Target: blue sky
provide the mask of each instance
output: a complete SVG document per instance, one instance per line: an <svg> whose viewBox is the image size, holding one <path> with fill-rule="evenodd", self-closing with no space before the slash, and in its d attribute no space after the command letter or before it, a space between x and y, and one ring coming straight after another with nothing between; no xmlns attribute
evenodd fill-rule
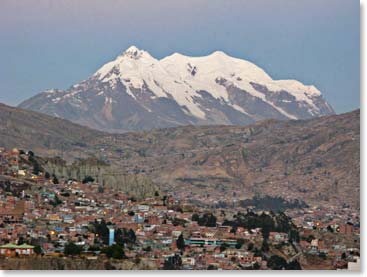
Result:
<svg viewBox="0 0 367 277"><path fill-rule="evenodd" d="M157 59L176 52L192 56L208 54L219 49L230 55L252 61L261 67L275 79L296 79L306 84L312 84L319 88L325 97L339 114L360 107L359 86L360 82L359 1L353 0L233 0L229 1L205 0L151 0L122 1L112 0L54 0L0 0L0 102L15 105L43 90L54 88L65 89L91 75L102 65L115 57L131 45L147 50Z"/></svg>

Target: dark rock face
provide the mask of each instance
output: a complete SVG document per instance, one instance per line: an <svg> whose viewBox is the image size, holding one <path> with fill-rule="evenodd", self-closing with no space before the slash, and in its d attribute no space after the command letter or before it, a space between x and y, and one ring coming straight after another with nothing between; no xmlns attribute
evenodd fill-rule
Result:
<svg viewBox="0 0 367 277"><path fill-rule="evenodd" d="M315 114L311 113L309 105L303 101L296 101L296 97L284 90L275 92L273 91L269 91L267 87L265 86L254 83L251 83L254 89L264 94L266 99L267 100L276 106L281 108L285 111L290 114L294 114L298 117L302 119L306 119L322 115L333 114L334 112L332 109L321 96L307 96L312 98L314 105L318 107L319 111L315 111Z"/></svg>
<svg viewBox="0 0 367 277"><path fill-rule="evenodd" d="M202 96L194 99L202 106L207 109L207 118L211 125L217 124L228 125L246 125L255 122L253 118L245 114L240 112L234 108L221 102L214 98L211 94L206 91L197 91Z"/></svg>
<svg viewBox="0 0 367 277"><path fill-rule="evenodd" d="M271 119L269 118L284 120L289 119L285 115L281 113L273 107L259 98L253 96L249 93L231 85L227 87L229 94L230 99L235 103L242 107L246 107L246 111L250 114L255 121L266 119Z"/></svg>

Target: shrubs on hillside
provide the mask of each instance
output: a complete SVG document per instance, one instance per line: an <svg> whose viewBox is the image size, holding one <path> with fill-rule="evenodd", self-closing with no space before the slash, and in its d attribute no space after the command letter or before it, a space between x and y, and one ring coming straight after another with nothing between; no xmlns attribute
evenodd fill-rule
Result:
<svg viewBox="0 0 367 277"><path fill-rule="evenodd" d="M105 254L109 258L119 259L123 259L126 258L125 253L123 247L118 244L114 244L112 245L107 247L103 249L102 250L101 252Z"/></svg>
<svg viewBox="0 0 367 277"><path fill-rule="evenodd" d="M82 247L77 245L72 242L69 242L69 243L65 245L64 252L65 255L78 255L82 252L83 248Z"/></svg>
<svg viewBox="0 0 367 277"><path fill-rule="evenodd" d="M200 227L201 226L212 227L216 227L216 223L217 219L213 214L209 213L206 213L200 217L199 215L195 214L192 215L192 221L197 221Z"/></svg>

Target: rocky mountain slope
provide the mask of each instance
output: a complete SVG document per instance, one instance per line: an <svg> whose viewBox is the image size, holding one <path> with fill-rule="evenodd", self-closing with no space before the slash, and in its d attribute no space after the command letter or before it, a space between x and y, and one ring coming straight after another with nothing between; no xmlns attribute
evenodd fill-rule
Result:
<svg viewBox="0 0 367 277"><path fill-rule="evenodd" d="M243 127L235 126L190 126L121 134L112 134L96 131L59 119L33 112L0 105L0 146L31 149L43 156L58 156L69 161L82 157L94 157L109 164L108 173L117 177L125 174L145 176L152 180L164 190L186 193L189 200L192 194L202 196L202 201L211 201L207 194L221 195L223 201L230 201L233 197L232 193L236 192L236 197L250 198L256 195L266 195L281 196L287 199L301 199L310 204L326 203L336 205L348 204L359 208L360 174L360 110L340 115L336 115L307 120L276 121L270 120ZM54 170L67 170L63 167Z"/></svg>
<svg viewBox="0 0 367 277"><path fill-rule="evenodd" d="M89 141L94 137L102 135L102 132L97 131L74 124L69 121L35 112L14 108L0 103L0 146L8 148L15 147L19 147L27 149L32 149L43 152L47 151L49 155L53 155L55 149L59 149L58 155L62 149L72 149L77 150L79 147L84 145L84 141Z"/></svg>
<svg viewBox="0 0 367 277"><path fill-rule="evenodd" d="M295 80L274 80L263 70L254 64L247 61L231 57L219 50L205 57L189 57L176 53L158 61L147 52L132 46L112 61L103 66L89 78L67 90L52 89L39 94L21 103L19 107L36 111L62 118L97 129L113 132L122 132L132 130L144 130L185 125L243 125L266 119L304 119L333 114L333 109L323 98L319 90L313 86L307 86Z"/></svg>

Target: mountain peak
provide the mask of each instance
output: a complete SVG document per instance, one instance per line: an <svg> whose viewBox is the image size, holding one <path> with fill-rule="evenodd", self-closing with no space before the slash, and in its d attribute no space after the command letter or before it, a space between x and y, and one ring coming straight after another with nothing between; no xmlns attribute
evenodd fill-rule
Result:
<svg viewBox="0 0 367 277"><path fill-rule="evenodd" d="M131 46L115 59L102 66L87 82L75 85L66 91L58 91L42 94L22 103L21 107L27 108L66 118L95 128L113 130L129 130L168 127L180 125L234 124L243 125L259 120L273 118L282 120L287 119L302 119L331 114L333 110L315 87L306 85L294 80L273 80L264 70L252 63L242 59L232 57L221 51L216 51L206 56L192 57L175 53L158 61L146 51L135 46Z"/></svg>
<svg viewBox="0 0 367 277"><path fill-rule="evenodd" d="M124 51L123 54L132 54L137 53L141 51L143 50L141 50L137 47L133 45L131 46Z"/></svg>
<svg viewBox="0 0 367 277"><path fill-rule="evenodd" d="M140 49L137 47L133 45L132 45L123 52L121 56L129 57L135 59L137 59L143 56L143 55L148 56L150 56L150 54L144 50Z"/></svg>
<svg viewBox="0 0 367 277"><path fill-rule="evenodd" d="M225 52L218 50L213 52L208 56L216 56L221 57L219 56L225 57L229 57Z"/></svg>

